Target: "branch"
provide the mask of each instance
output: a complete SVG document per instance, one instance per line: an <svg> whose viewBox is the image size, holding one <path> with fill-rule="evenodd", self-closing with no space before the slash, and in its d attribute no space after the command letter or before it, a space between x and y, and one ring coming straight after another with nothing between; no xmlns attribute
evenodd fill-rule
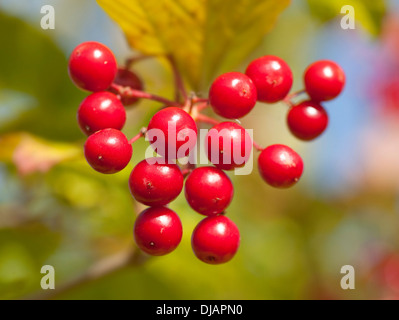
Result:
<svg viewBox="0 0 399 320"><path fill-rule="evenodd" d="M68 281L63 284L58 286L53 290L49 289L34 295L24 298L24 300L44 300L55 299L61 295L69 292L94 281L128 267L141 265L149 258L134 247L107 258L105 258L96 263L85 272L73 279Z"/></svg>

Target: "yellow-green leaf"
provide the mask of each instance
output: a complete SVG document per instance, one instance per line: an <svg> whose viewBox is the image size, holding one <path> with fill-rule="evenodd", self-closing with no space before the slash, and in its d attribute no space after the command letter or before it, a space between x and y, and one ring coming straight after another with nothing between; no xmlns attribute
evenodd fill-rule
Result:
<svg viewBox="0 0 399 320"><path fill-rule="evenodd" d="M63 143L48 141L37 137L27 133L13 133L0 137L0 161L7 162L12 162L17 168L19 173L23 175L29 174L35 172L46 172L56 164L79 157L82 153L81 148L76 145L69 143Z"/></svg>
<svg viewBox="0 0 399 320"><path fill-rule="evenodd" d="M219 70L238 65L246 56L258 46L264 36L273 26L278 16L289 4L291 0L238 0L232 1L218 0L96 0L99 4L119 25L125 34L130 45L136 50L148 55L173 56L180 69L194 89L203 88Z"/></svg>

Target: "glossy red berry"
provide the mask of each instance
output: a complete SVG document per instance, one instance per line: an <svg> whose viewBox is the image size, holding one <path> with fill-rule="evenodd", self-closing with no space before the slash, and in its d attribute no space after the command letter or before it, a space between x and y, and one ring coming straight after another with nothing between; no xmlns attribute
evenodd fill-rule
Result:
<svg viewBox="0 0 399 320"><path fill-rule="evenodd" d="M272 145L264 149L261 153L258 159L259 172L264 180L270 185L277 188L287 188L292 186L298 182L303 172L303 159L293 150L285 145L275 144L277 145Z"/></svg>
<svg viewBox="0 0 399 320"><path fill-rule="evenodd" d="M140 213L135 222L134 227L134 238L137 245L140 249L149 254L155 256L159 256L167 254L173 251L179 244L181 240L183 231L180 219L176 213L170 209L165 207L150 207Z"/></svg>
<svg viewBox="0 0 399 320"><path fill-rule="evenodd" d="M142 161L137 164L132 171L129 180L129 185L131 193L135 199L139 202L149 206L162 206L167 204L174 200L182 191L184 180L183 175L179 167L175 164L164 164L156 162L159 158L150 158Z"/></svg>
<svg viewBox="0 0 399 320"><path fill-rule="evenodd" d="M89 135L101 129L112 128L120 130L123 128L126 120L126 112L120 100L113 94L106 91L94 93L85 98L80 105L77 114L78 123L83 133Z"/></svg>
<svg viewBox="0 0 399 320"><path fill-rule="evenodd" d="M233 185L229 177L221 170L214 167L199 167L192 171L187 178L185 185L185 194L187 201L192 208L199 213L207 216L214 215L221 213L227 208L232 200L234 191Z"/></svg>
<svg viewBox="0 0 399 320"><path fill-rule="evenodd" d="M250 157L252 149L252 140L248 132L241 126L233 122L223 122L210 129L205 139L205 148L209 161L218 168L224 170L232 170L244 166Z"/></svg>
<svg viewBox="0 0 399 320"><path fill-rule="evenodd" d="M160 155L169 160L174 160L188 156L191 150L193 150L196 145L197 137L197 129L196 124L192 117L186 112L180 108L176 107L169 107L159 111L153 116L148 125L147 136L153 149Z"/></svg>
<svg viewBox="0 0 399 320"><path fill-rule="evenodd" d="M326 60L322 60L313 63L309 66L305 72L304 77L305 87L308 94L313 101L325 101L333 99L339 95L343 89L345 84L345 74L342 68L336 63L332 61Z"/></svg>
<svg viewBox="0 0 399 320"><path fill-rule="evenodd" d="M254 60L249 65L246 70L246 75L251 78L257 90L258 96L258 101L269 103L274 103L283 99L289 92L293 83L293 75L291 69L285 61L278 57L270 55L267 55Z"/></svg>
<svg viewBox="0 0 399 320"><path fill-rule="evenodd" d="M212 84L209 93L209 98L210 104L215 112L222 117L230 119L238 119L248 114L252 110L256 103L257 99L257 94L256 89L251 79L242 73L236 72L231 72L220 75Z"/></svg>
<svg viewBox="0 0 399 320"><path fill-rule="evenodd" d="M222 215L218 215L216 216L211 216L204 219L197 225L193 232L191 241L193 250L196 256L202 261L209 264L221 264L230 261L234 256L239 248L240 240L240 234L236 225L228 218Z"/></svg>
<svg viewBox="0 0 399 320"><path fill-rule="evenodd" d="M144 88L142 80L137 76L137 74L129 70L123 68L119 68L117 72L116 76L113 82L114 83L121 86L128 87L135 90L143 90ZM130 106L136 104L140 99L135 97L123 96L122 95L121 100L121 101L124 106ZM110 88L109 91L115 94L118 94L117 90Z"/></svg>
<svg viewBox="0 0 399 320"><path fill-rule="evenodd" d="M71 79L75 84L78 87L82 89L94 92L106 90L112 83L117 73L117 62L111 50L103 44L96 42L84 42L77 46L73 51L69 59L68 71Z"/></svg>
<svg viewBox="0 0 399 320"><path fill-rule="evenodd" d="M287 123L289 128L293 135L302 140L308 141L316 138L322 134L327 127L328 123L328 117L327 113L323 107L319 103L311 101L304 101L292 107L289 111L287 118Z"/></svg>
<svg viewBox="0 0 399 320"><path fill-rule="evenodd" d="M111 174L123 170L131 160L132 152L132 147L129 143L125 135L119 130L109 128L98 131L89 136L85 144L84 149L85 158L92 168L99 172L106 174Z"/></svg>

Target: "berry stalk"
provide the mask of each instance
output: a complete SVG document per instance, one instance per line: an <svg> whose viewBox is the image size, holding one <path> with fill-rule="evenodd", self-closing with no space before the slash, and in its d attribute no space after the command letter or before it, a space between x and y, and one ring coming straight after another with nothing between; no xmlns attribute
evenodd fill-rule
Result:
<svg viewBox="0 0 399 320"><path fill-rule="evenodd" d="M209 100L207 99L194 98L193 101L194 104L199 103L196 106L197 113L198 112L200 112L205 109L209 107Z"/></svg>
<svg viewBox="0 0 399 320"><path fill-rule="evenodd" d="M147 128L143 127L138 134L129 140L128 143L131 144L135 143L137 141L142 137L144 137L147 130Z"/></svg>
<svg viewBox="0 0 399 320"><path fill-rule="evenodd" d="M292 102L292 98L293 99L307 92L305 91L307 90L302 89L304 90L297 91L287 95L282 101L290 107L291 107L295 104Z"/></svg>
<svg viewBox="0 0 399 320"><path fill-rule="evenodd" d="M196 97L193 99L193 103L204 103L205 107L207 107L209 102L209 99L205 98L200 98Z"/></svg>
<svg viewBox="0 0 399 320"><path fill-rule="evenodd" d="M185 178L194 170L191 168L185 168L187 169L183 169L182 172L184 178Z"/></svg>
<svg viewBox="0 0 399 320"><path fill-rule="evenodd" d="M261 152L265 149L264 148L260 146L257 142L253 141L253 146L257 151Z"/></svg>
<svg viewBox="0 0 399 320"><path fill-rule="evenodd" d="M202 122L214 125L217 125L221 123L217 120L213 118L207 116L203 114L197 114L195 121Z"/></svg>
<svg viewBox="0 0 399 320"><path fill-rule="evenodd" d="M143 91L137 90L131 89L133 88L121 86L114 83L111 86L111 88L117 91L121 96L138 98L147 99L159 102L164 104L168 106L171 106L176 105L176 102L170 100L163 97L148 93Z"/></svg>

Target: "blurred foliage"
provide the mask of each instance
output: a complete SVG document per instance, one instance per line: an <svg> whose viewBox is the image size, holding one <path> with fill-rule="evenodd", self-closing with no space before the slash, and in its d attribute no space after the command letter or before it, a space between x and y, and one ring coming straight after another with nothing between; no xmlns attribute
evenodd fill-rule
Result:
<svg viewBox="0 0 399 320"><path fill-rule="evenodd" d="M81 148L68 143L50 142L25 133L15 133L8 135L4 135L0 137L0 146L2 146L0 153L0 160L4 162L14 163L20 174L24 175L35 172L46 172L49 170L55 165L61 162L76 158L81 155Z"/></svg>
<svg viewBox="0 0 399 320"><path fill-rule="evenodd" d="M135 250L132 237L134 220L141 207L134 203L128 189L127 181L133 165L142 159L148 143L141 140L135 143L132 163L124 171L114 175L102 175L89 168L83 157L83 137L76 123L76 109L85 95L71 84L67 74L67 54L56 45L49 34L21 20L0 12L0 35L3 42L0 58L0 299L15 299L40 292L41 266L47 264L55 266L57 287L80 275L103 259L125 250ZM167 256L150 258L141 264L122 268L97 280L77 287L56 297L66 299L240 299L379 298L385 293L384 274L376 263L386 253L396 250L398 222L393 204L395 197L391 189L376 195L365 188L354 191L352 197L322 198L305 188L307 176L312 174L310 161L302 185L289 190L275 190L264 184L256 172L249 176L231 176L235 187L235 196L227 214L240 226L242 242L236 257L228 264L217 266L206 265L195 258L190 245L191 232L202 217L189 208L182 193L170 206L181 216L184 229L182 242L175 252ZM289 1L260 1L256 0L224 1L147 1L97 0L126 33L128 41L136 50L148 54L173 54L194 88L205 88L214 74L239 66L262 40ZM311 20L306 10L301 10L301 21L296 22L297 30L292 30L292 19L300 15L295 11L282 18L286 29L278 29L262 49L261 53L281 50L296 57L302 52L303 32ZM281 129L284 116L280 109L267 106L256 108L251 116L243 120L243 125L256 128L255 138L261 138L263 143L274 143L285 138L286 132ZM136 68L157 78L145 84L148 91L160 94L171 94L173 90L170 73L156 70L163 68L156 62L145 61ZM159 105L144 101L128 112L128 122L124 131L130 137L147 123ZM341 265L352 264L359 271L356 292L342 291L339 286ZM323 7L338 14L341 10L324 1L309 1L317 16L326 18ZM374 7L366 0L356 18L371 23ZM378 23L373 26L370 31L377 30Z"/></svg>
<svg viewBox="0 0 399 320"><path fill-rule="evenodd" d="M241 61L259 45L264 36L273 26L279 14L289 4L289 0L276 1L272 0L240 0L234 1L214 0L210 1L206 0L195 1L187 0L149 0L145 1L135 0L97 0L103 9L118 23L124 32L132 48L148 55L172 55L195 90L203 89L218 72L237 66Z"/></svg>
<svg viewBox="0 0 399 320"><path fill-rule="evenodd" d="M19 112L15 112L6 123L1 123L0 132L23 130L55 139L72 140L81 136L75 121L76 108L83 96L81 92L77 91L71 82L66 71L67 60L64 54L46 34L19 19L8 16L0 11L0 37L3 41L0 62L0 92L10 94L10 90L15 97L20 93L31 98L18 102L29 106L12 105L13 109L19 108ZM1 108L8 108L11 106L2 103Z"/></svg>
<svg viewBox="0 0 399 320"><path fill-rule="evenodd" d="M341 8L346 5L351 5L355 11L355 18L358 23L360 23L363 28L370 33L375 36L380 33L383 19L386 13L386 5L385 0L307 0L308 4L313 15L324 22L336 18L337 14L341 12Z"/></svg>

